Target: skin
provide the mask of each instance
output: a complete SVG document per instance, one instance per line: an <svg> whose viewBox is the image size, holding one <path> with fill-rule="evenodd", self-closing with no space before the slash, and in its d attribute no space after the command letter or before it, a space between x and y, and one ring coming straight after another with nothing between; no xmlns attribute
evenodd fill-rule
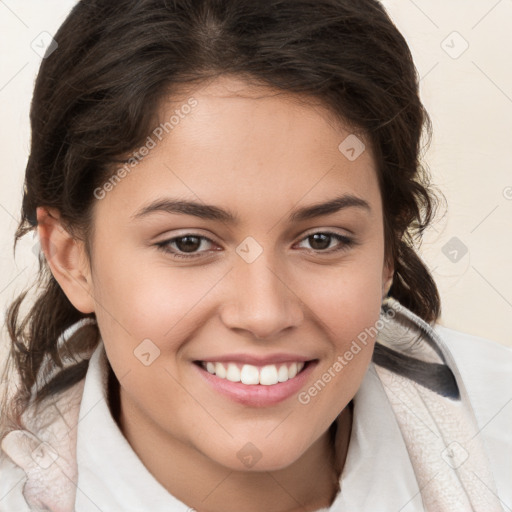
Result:
<svg viewBox="0 0 512 512"><path fill-rule="evenodd" d="M379 317L380 305L391 284L393 267L385 262L382 206L374 160L369 147L352 162L337 147L352 132L335 122L323 107L270 89L262 89L234 77L222 77L194 89L183 101L163 104L160 117L167 120L191 95L199 102L135 169L94 205L93 261L87 259L82 242L74 239L63 229L57 210L38 208L39 236L53 274L74 306L84 313L95 312L107 355L120 385L120 428L138 456L158 481L176 497L199 511L305 511L330 504L336 491L327 429L339 415L337 458L344 463L352 420L349 404L360 385L372 355L374 339L369 338L367 345L305 406L295 395L276 405L265 407L245 406L222 395L200 378L193 361L227 353L270 354L289 351L318 361L303 391L320 378L365 328L373 326ZM172 196L214 205L234 212L241 220L238 225L181 214L157 212L135 221L130 217L154 199ZM333 199L344 192L366 200L371 209L352 207L306 221L288 222L287 217L295 209ZM179 240L167 246L176 252L200 255L189 260L175 259L154 244L191 233L206 237L192 249ZM251 264L238 255L235 249L250 235L264 251ZM146 367L133 352L147 338L160 349L160 356ZM236 453L250 441L262 456L251 469L243 465ZM329 236L322 244L307 237L327 231L354 238L356 245L348 246Z"/></svg>

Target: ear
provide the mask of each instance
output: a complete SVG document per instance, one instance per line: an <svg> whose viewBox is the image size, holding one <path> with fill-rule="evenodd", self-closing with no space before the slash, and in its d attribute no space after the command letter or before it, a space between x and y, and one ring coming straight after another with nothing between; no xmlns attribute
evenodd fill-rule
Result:
<svg viewBox="0 0 512 512"><path fill-rule="evenodd" d="M388 260L384 265L382 279L382 298L384 299L387 295L392 285L394 273L394 266L393 262Z"/></svg>
<svg viewBox="0 0 512 512"><path fill-rule="evenodd" d="M57 209L40 207L36 210L38 224L37 228L41 247L53 275L67 297L76 309L84 313L95 312L95 302L93 296L91 273L83 242L75 239L65 230L60 220L60 215Z"/></svg>

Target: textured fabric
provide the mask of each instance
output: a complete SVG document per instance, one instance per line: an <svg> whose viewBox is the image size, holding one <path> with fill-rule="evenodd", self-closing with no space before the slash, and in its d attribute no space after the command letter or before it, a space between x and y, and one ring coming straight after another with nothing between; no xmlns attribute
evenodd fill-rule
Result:
<svg viewBox="0 0 512 512"><path fill-rule="evenodd" d="M443 378L439 371L439 383L426 387L415 380L400 375L400 368L387 369L377 365L377 371L385 389L396 416L416 474L426 509L441 512L463 511L486 512L499 512L503 511L492 474L465 386L460 377L458 383L455 374L453 379ZM398 315L397 321L404 330L402 336L398 334L396 326L381 333L380 342L386 341L389 348L397 349L404 354L414 353L423 363L443 365L448 369L448 361L451 357L442 341L429 325L407 312L396 301L391 300L384 306L392 308ZM419 337L413 335L407 320L415 322L423 335ZM458 392L443 389L443 385L450 388L455 384ZM393 339L404 341L400 344L393 343ZM453 371L460 375L454 363ZM422 354L428 354L428 363Z"/></svg>
<svg viewBox="0 0 512 512"><path fill-rule="evenodd" d="M340 481L341 490L328 512L402 511L507 511L512 505L512 444L510 425L512 393L512 350L443 328L435 330L391 298L384 304L376 354L354 399L354 417L348 454ZM93 353L82 356L91 360L86 378L38 410L31 408L24 418L24 429L11 432L2 440L1 447L8 457L0 457L0 512L49 510L53 512L118 511L190 511L189 507L171 496L145 468L117 427L108 407L107 388L108 361L101 342ZM484 377L494 374L496 381L478 380L479 372ZM59 343L81 326L83 321L63 335ZM489 346L487 361L483 350Z"/></svg>

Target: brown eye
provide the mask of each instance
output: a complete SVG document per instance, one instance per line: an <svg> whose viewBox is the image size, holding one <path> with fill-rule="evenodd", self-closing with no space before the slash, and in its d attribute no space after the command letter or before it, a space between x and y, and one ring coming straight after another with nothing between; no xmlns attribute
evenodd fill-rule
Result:
<svg viewBox="0 0 512 512"><path fill-rule="evenodd" d="M200 237L194 236L187 236L189 235L183 237L177 238L175 243L177 248L182 252L193 252L197 250L201 245L201 241Z"/></svg>
<svg viewBox="0 0 512 512"><path fill-rule="evenodd" d="M355 245L355 241L353 239L337 233L327 232L318 232L309 235L303 239L301 243L308 241L312 251L316 251L320 254L324 253L328 254L344 250L348 250L351 246ZM334 241L338 241L338 247L330 245Z"/></svg>
<svg viewBox="0 0 512 512"><path fill-rule="evenodd" d="M159 249L169 254L174 258L194 258L201 257L203 254L208 252L208 249L198 251L204 245L213 244L213 241L206 237L194 234L186 234L186 235L170 239L156 244Z"/></svg>
<svg viewBox="0 0 512 512"><path fill-rule="evenodd" d="M311 241L310 242L311 247L315 250L324 250L329 248L330 243L332 236L322 233L317 233L312 235L307 238Z"/></svg>

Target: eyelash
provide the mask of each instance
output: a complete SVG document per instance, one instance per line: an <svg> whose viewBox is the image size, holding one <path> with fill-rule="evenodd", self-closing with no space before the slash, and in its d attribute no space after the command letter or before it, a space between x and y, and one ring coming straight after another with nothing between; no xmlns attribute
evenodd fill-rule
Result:
<svg viewBox="0 0 512 512"><path fill-rule="evenodd" d="M165 253L170 255L174 258L179 259L194 259L202 256L202 253L188 254L181 254L169 249L169 245L175 241L188 237L193 237L210 242L214 244L216 243L207 237L193 233L186 233L186 234L163 241L156 244L157 248ZM346 236L327 231L318 231L309 234L299 241L301 242L317 234L321 234L329 236L343 243L338 249L320 250L310 250L319 254L328 254L337 253L342 251L346 251L356 244L355 240Z"/></svg>

